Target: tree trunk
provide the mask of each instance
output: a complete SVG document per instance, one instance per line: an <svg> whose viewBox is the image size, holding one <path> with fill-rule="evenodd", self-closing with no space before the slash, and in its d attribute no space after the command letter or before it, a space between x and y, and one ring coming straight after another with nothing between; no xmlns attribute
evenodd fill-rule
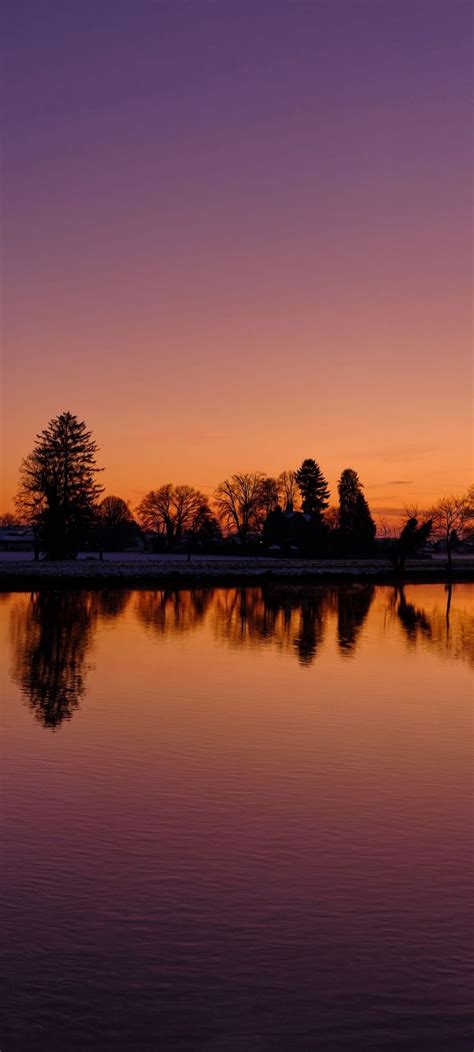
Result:
<svg viewBox="0 0 474 1052"><path fill-rule="evenodd" d="M166 539L167 547L168 551L171 551L173 547L174 537L174 531L173 524L169 520L166 524Z"/></svg>

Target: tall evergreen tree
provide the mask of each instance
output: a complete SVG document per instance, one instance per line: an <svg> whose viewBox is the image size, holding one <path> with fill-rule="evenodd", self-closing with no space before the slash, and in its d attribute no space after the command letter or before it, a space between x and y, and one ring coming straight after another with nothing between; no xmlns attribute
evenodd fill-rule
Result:
<svg viewBox="0 0 474 1052"><path fill-rule="evenodd" d="M351 548L363 548L368 546L373 542L376 532L376 527L371 515L367 501L362 491L363 487L356 471L352 469L345 469L342 473L338 482L339 504L339 529L341 540Z"/></svg>
<svg viewBox="0 0 474 1052"><path fill-rule="evenodd" d="M19 510L36 532L40 546L49 558L74 558L85 533L94 522L97 514L98 499L103 489L96 481L96 476L100 469L96 465L97 446L85 423L68 411L49 421L48 427L38 435L32 452L23 461L20 471L20 484L16 502Z"/></svg>
<svg viewBox="0 0 474 1052"><path fill-rule="evenodd" d="M308 513L321 519L322 522L322 514L329 505L329 490L327 482L323 475L319 466L313 458L307 458L302 463L300 467L295 474L295 480L301 493L303 512Z"/></svg>

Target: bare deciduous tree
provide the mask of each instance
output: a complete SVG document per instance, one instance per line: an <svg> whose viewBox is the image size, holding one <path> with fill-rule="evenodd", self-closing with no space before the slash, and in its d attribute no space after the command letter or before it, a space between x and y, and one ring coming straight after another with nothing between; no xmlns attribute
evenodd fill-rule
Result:
<svg viewBox="0 0 474 1052"><path fill-rule="evenodd" d="M265 503L262 486L263 475L259 473L244 473L233 475L220 483L215 493L215 502L219 520L225 529L236 532L244 549L249 535L252 530L259 530L264 516Z"/></svg>
<svg viewBox="0 0 474 1052"><path fill-rule="evenodd" d="M119 497L111 495L104 498L99 506L95 534L101 558L103 550L118 551L133 545L137 536L137 525L134 520L132 514L126 501Z"/></svg>
<svg viewBox="0 0 474 1052"><path fill-rule="evenodd" d="M296 482L295 473L293 470L285 470L280 473L278 480L284 510L293 510L296 503L298 491L298 487Z"/></svg>
<svg viewBox="0 0 474 1052"><path fill-rule="evenodd" d="M264 477L261 482L262 504L264 514L266 518L269 513L275 510L279 503L280 489L277 479L270 477Z"/></svg>
<svg viewBox="0 0 474 1052"><path fill-rule="evenodd" d="M394 537L394 529L387 518L383 516L379 516L377 523L377 537L381 539L385 542L391 541Z"/></svg>
<svg viewBox="0 0 474 1052"><path fill-rule="evenodd" d="M207 502L206 497L199 491L187 485L178 485L174 491L172 498L172 506L174 518L174 538L176 542L179 542L185 532L193 530L198 517L202 512L202 508Z"/></svg>
<svg viewBox="0 0 474 1052"><path fill-rule="evenodd" d="M124 523L130 523L134 520L126 501L119 497L111 495L104 498L101 502L98 509L101 522L107 527L112 528L120 526Z"/></svg>
<svg viewBox="0 0 474 1052"><path fill-rule="evenodd" d="M471 535L474 528L474 487L470 488L469 493L459 496L452 495L441 498L434 507L430 510L429 515L433 522L432 533L433 537L443 542L447 551L449 572L451 575L452 567L452 551L457 541L464 541Z"/></svg>
<svg viewBox="0 0 474 1052"><path fill-rule="evenodd" d="M137 513L141 526L146 530L164 534L169 548L180 542L185 532L193 530L194 526L203 506L207 504L207 498L197 490L192 487L185 485L174 486L170 482L146 494L138 506Z"/></svg>
<svg viewBox="0 0 474 1052"><path fill-rule="evenodd" d="M327 527L332 531L337 530L339 526L339 510L337 506L332 505L324 512L323 519Z"/></svg>

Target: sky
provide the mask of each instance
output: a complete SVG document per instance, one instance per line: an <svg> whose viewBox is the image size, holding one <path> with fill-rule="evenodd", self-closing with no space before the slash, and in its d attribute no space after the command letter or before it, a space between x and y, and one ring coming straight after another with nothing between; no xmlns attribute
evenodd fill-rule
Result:
<svg viewBox="0 0 474 1052"><path fill-rule="evenodd" d="M0 510L11 505L21 460L50 418L69 408L88 423L99 445L105 488L136 505L146 491L166 482L189 483L209 493L231 472L259 470L272 475L314 456L329 481L334 502L338 474L347 466L358 470L374 514L392 515L410 503L425 507L444 492L463 492L472 480L471 3L412 0L219 0L82 0L3 0L0 13L3 47L2 326L2 467Z"/></svg>

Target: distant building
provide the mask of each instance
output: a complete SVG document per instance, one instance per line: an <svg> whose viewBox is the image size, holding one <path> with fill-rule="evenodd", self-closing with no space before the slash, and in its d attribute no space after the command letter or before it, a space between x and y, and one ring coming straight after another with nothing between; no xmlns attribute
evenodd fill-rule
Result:
<svg viewBox="0 0 474 1052"><path fill-rule="evenodd" d="M274 511L270 512L264 525L264 545L273 551L279 550L283 554L293 554L297 552L304 554L318 554L324 547L320 524L314 517L307 513L293 510L291 507L284 511L278 506Z"/></svg>
<svg viewBox="0 0 474 1052"><path fill-rule="evenodd" d="M20 552L25 551L34 551L34 538L33 531L28 527L0 527L0 551Z"/></svg>

